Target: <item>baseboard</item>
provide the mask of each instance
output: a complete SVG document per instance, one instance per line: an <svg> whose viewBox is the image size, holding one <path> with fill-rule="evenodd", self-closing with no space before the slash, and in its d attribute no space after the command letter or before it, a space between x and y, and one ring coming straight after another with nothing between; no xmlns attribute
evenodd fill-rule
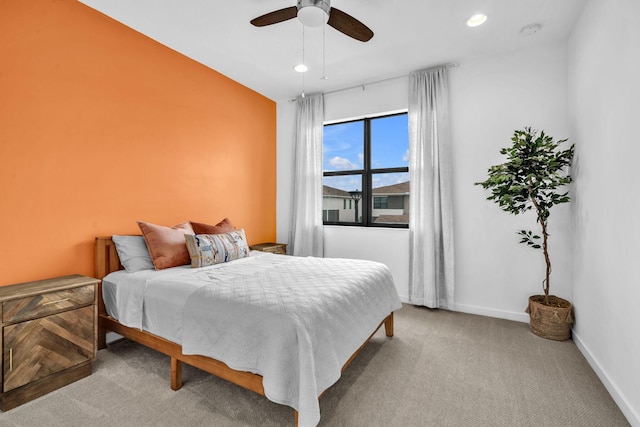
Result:
<svg viewBox="0 0 640 427"><path fill-rule="evenodd" d="M475 306L463 304L455 304L455 311L464 312L464 313L480 315L490 317L503 319L527 323L529 322L529 315L523 311L522 313L507 311L497 310L493 309L489 309L485 307Z"/></svg>
<svg viewBox="0 0 640 427"><path fill-rule="evenodd" d="M573 331L572 339L585 358L605 387L611 396L631 425L636 427L640 427L640 416L636 411L629 403L623 393L622 394L603 368L600 365L579 336Z"/></svg>
<svg viewBox="0 0 640 427"><path fill-rule="evenodd" d="M484 307L462 304L455 304L454 311L502 319L516 321L524 323L529 323L529 315L523 311L523 313L490 309ZM400 296L401 303L412 304L409 300L409 296Z"/></svg>

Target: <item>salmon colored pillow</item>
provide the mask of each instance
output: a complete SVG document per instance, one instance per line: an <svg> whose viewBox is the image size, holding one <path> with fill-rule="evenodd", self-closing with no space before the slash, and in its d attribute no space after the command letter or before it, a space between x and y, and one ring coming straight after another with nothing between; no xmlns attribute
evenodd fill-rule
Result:
<svg viewBox="0 0 640 427"><path fill-rule="evenodd" d="M201 234L222 234L230 232L235 231L235 228L231 222L228 218L225 218L216 225L211 225L190 221L191 226L193 230L196 235Z"/></svg>
<svg viewBox="0 0 640 427"><path fill-rule="evenodd" d="M189 222L182 223L173 227L169 227L138 221L137 223L142 233L154 266L156 270L159 270L192 263L185 242L185 234L195 234Z"/></svg>

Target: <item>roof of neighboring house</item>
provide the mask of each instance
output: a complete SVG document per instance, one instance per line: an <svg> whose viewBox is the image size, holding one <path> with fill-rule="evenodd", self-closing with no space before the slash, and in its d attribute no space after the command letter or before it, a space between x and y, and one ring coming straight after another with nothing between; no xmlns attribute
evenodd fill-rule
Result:
<svg viewBox="0 0 640 427"><path fill-rule="evenodd" d="M375 188L373 190L373 194L409 194L410 181L406 181L408 182L404 182L392 185ZM350 196L349 192L336 188L325 185L323 185L323 195L326 196L351 197Z"/></svg>
<svg viewBox="0 0 640 427"><path fill-rule="evenodd" d="M376 218L374 222L377 223L399 223L408 224L409 222L409 215L407 214L404 214L400 215L381 215Z"/></svg>
<svg viewBox="0 0 640 427"><path fill-rule="evenodd" d="M374 188L373 191L374 194L408 194L409 192L410 182L409 181L391 185L382 187Z"/></svg>
<svg viewBox="0 0 640 427"><path fill-rule="evenodd" d="M332 187L324 185L323 186L323 195L326 196L335 196L350 197L349 193L346 191Z"/></svg>

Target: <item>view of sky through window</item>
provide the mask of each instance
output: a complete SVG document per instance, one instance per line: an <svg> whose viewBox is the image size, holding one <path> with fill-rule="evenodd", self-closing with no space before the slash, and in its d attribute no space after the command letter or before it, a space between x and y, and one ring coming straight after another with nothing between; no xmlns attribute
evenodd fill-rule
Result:
<svg viewBox="0 0 640 427"><path fill-rule="evenodd" d="M323 154L323 171L331 171L364 170L364 121L354 121L325 126L324 131ZM409 166L409 156L408 123L406 114L371 119L371 165L372 169ZM362 190L361 175L353 176L334 176L329 180L325 179L325 185L347 191ZM381 187L409 181L409 173L376 174L373 184L373 188Z"/></svg>

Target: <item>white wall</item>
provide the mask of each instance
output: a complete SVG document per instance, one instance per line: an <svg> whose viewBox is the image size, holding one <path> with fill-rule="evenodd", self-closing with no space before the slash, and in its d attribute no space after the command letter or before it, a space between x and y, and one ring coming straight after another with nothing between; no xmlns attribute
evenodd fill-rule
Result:
<svg viewBox="0 0 640 427"><path fill-rule="evenodd" d="M640 289L638 276L640 228L638 218L640 199L638 187L640 180L640 145L637 128L640 111L640 25L636 22L640 12L640 3L636 0L617 0L599 1L591 0L585 8L569 41L569 90L572 136L576 144L575 202L573 206L573 245L574 249L573 297L577 321L574 328L574 339L633 426L640 426Z"/></svg>
<svg viewBox="0 0 640 427"><path fill-rule="evenodd" d="M518 243L517 230L526 229L536 230L537 224L533 215L515 216L501 211L495 203L485 200L488 193L472 183L485 180L488 167L505 161L498 150L510 145L513 131L528 126L545 131L557 139L568 138L566 44L562 41L502 55L465 60L459 68L452 70L450 84L454 174L454 195L456 246L456 310L528 322L528 316L524 312L529 295L542 293L545 264L541 253ZM564 205L553 210L549 222L551 236L549 242L552 267L550 292L570 300L571 291L568 237L568 206Z"/></svg>
<svg viewBox="0 0 640 427"><path fill-rule="evenodd" d="M456 256L456 310L528 322L524 309L528 295L540 293L545 264L540 254L517 243L516 230L535 225L535 220L510 216L485 199L485 191L472 183L483 180L488 167L500 161L499 149L509 144L513 130L529 125L545 130L559 138L568 137L566 43L561 41L505 55L479 57L461 62L459 66L450 70L450 96L454 163ZM400 296L405 302L408 298L408 231L404 229L382 229L339 227L325 227L325 256L371 259L385 263L390 267ZM408 79L404 78L327 95L325 99L325 117L327 121L352 118L399 110L407 108ZM285 100L278 103L278 240L288 241L290 204L293 127L295 106ZM552 291L570 299L570 273L568 253L568 207L553 213L551 218L553 275Z"/></svg>

